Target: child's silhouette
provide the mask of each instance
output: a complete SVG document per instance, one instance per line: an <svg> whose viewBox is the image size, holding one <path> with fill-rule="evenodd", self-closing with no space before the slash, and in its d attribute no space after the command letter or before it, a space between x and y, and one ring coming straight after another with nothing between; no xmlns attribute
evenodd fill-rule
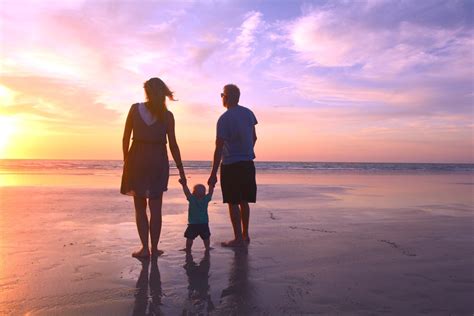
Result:
<svg viewBox="0 0 474 316"><path fill-rule="evenodd" d="M179 178L179 181L182 186L187 199L189 201L188 212L188 226L184 234L186 238L186 246L185 251L190 252L193 244L193 240L199 235L203 240L206 251L210 251L210 234L208 212L208 205L211 200L214 189L214 186L209 186L209 191L206 195L206 190L204 185L200 184L195 185L192 194L190 191L185 181Z"/></svg>

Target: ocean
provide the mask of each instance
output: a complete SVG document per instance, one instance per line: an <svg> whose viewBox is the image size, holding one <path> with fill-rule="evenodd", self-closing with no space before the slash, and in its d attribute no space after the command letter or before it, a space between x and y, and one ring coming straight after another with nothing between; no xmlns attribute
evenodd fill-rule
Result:
<svg viewBox="0 0 474 316"><path fill-rule="evenodd" d="M282 173L286 172L293 173L360 173L364 174L397 173L409 174L444 173L474 173L474 164L430 163L372 163L350 162L286 162L264 161L256 161L256 168L258 172L269 173L275 172ZM76 174L91 175L116 174L121 172L123 164L121 160L28 160L4 159L0 161L0 174ZM209 172L211 165L211 161L184 161L184 168L194 173L204 173ZM177 173L174 162L170 162L171 171L172 175Z"/></svg>

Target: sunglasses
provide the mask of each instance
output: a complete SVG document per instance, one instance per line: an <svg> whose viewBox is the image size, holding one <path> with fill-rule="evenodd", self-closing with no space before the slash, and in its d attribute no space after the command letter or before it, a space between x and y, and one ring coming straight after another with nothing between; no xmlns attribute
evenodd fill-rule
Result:
<svg viewBox="0 0 474 316"><path fill-rule="evenodd" d="M223 93L220 94L221 98L222 98L227 95Z"/></svg>

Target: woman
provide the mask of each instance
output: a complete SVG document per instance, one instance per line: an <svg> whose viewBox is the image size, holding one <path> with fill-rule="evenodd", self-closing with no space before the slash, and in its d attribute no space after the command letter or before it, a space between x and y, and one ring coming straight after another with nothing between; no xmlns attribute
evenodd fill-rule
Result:
<svg viewBox="0 0 474 316"><path fill-rule="evenodd" d="M173 114L167 110L165 99L174 100L173 94L162 80L158 78L150 78L144 85L147 102L134 104L131 107L126 121L123 138L123 146L124 164L121 188L121 193L133 196L134 200L136 222L139 235L142 244L142 248L132 254L133 257L145 258L150 256L148 238L150 234L152 256L160 256L163 252L158 247L162 224L162 200L163 192L167 190L169 174L169 163L166 145L166 136L168 136L170 150L179 172L181 179L185 180L185 175L175 134L175 124ZM147 204L147 198L150 211L150 222L146 212ZM133 142L129 150L129 143L133 130Z"/></svg>

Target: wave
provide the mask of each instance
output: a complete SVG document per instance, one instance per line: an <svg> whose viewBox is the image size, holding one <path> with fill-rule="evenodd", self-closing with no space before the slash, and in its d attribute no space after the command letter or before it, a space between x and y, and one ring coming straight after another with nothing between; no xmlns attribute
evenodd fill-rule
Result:
<svg viewBox="0 0 474 316"><path fill-rule="evenodd" d="M255 163L258 171L291 172L330 172L339 173L343 172L370 173L390 172L427 173L466 172L470 173L474 172L474 164L421 163L371 163L349 162L286 162L258 161ZM118 172L122 170L123 162L119 160L20 160L4 159L0 161L0 173L60 173L81 172L85 173L93 171L110 172ZM209 171L211 167L211 161L184 161L184 165L186 169L190 169L196 171ZM171 169L175 169L175 162L170 162Z"/></svg>

